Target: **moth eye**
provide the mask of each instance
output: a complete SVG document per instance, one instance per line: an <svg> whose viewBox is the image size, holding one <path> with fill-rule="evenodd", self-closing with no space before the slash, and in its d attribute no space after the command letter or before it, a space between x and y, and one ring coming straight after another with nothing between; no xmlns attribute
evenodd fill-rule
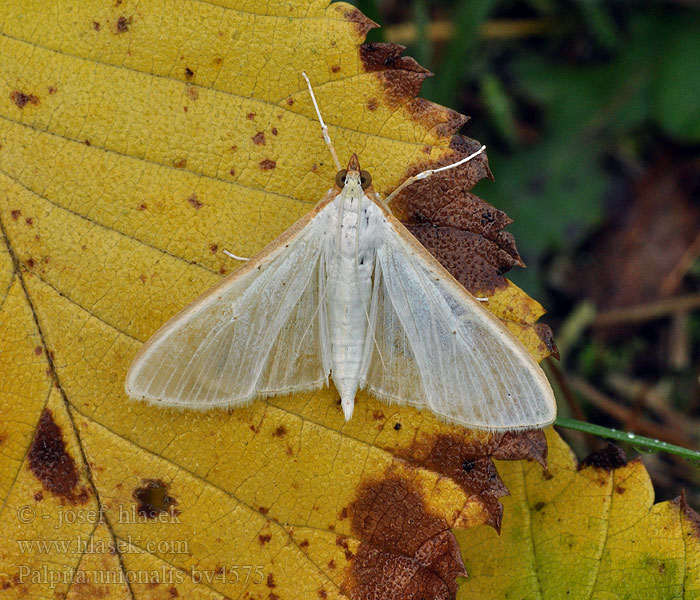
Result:
<svg viewBox="0 0 700 600"><path fill-rule="evenodd" d="M343 169L343 170L338 171L335 178L335 181L338 186L342 188L343 187L345 183L345 179L347 174L347 170Z"/></svg>
<svg viewBox="0 0 700 600"><path fill-rule="evenodd" d="M366 189L371 185L372 181L371 175L366 171L362 170L360 173L360 180L362 188L362 189Z"/></svg>

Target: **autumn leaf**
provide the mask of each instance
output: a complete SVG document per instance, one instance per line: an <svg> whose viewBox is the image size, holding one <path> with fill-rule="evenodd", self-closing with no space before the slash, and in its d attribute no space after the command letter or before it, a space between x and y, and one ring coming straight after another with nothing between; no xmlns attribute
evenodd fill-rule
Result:
<svg viewBox="0 0 700 600"><path fill-rule="evenodd" d="M462 158L479 144L456 133L464 117L416 97L426 72L394 45L362 44L371 23L350 5L325 2L213 3L127 0L41 3L28 1L0 5L0 187L0 224L4 241L0 254L0 498L0 588L4 597L278 598L405 597L417 594L453 598L464 569L452 530L486 523L499 528L505 489L490 459L534 458L544 464L546 448L542 434L490 435L445 425L426 412L388 406L360 393L352 421L345 423L334 389L256 402L235 411L182 412L131 401L124 394L124 373L143 342L167 319L236 266L222 250L250 256L314 206L333 181L334 171L300 72L309 73L340 157L356 152L384 195L415 171ZM509 218L468 191L477 180L490 174L482 156L458 169L410 188L396 199L395 212L471 291L490 298L488 306L514 330L538 359L549 353L547 329L535 324L543 309L501 276L520 260L511 237L502 231Z"/></svg>
<svg viewBox="0 0 700 600"><path fill-rule="evenodd" d="M683 496L675 500L654 504L654 490L640 458L627 462L623 451L612 444L578 464L570 449L553 430L547 432L549 452L547 469L531 462L499 463L498 468L512 495L503 499L505 514L500 536L487 526L456 532L469 576L459 590L458 598L502 599L563 598L606 598L683 599L700 597L700 518L685 502Z"/></svg>

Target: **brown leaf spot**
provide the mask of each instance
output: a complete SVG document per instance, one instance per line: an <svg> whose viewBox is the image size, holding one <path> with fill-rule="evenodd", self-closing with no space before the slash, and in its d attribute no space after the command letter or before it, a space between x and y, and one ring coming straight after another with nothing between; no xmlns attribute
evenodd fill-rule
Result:
<svg viewBox="0 0 700 600"><path fill-rule="evenodd" d="M260 545L264 545L270 541L272 536L270 535L272 534L265 534L263 535L259 535L258 538Z"/></svg>
<svg viewBox="0 0 700 600"><path fill-rule="evenodd" d="M559 361L560 357L559 352L550 326L544 323L536 323L534 327L537 334L544 344L549 354Z"/></svg>
<svg viewBox="0 0 700 600"><path fill-rule="evenodd" d="M192 79L194 76L194 71L188 67L186 67L185 70L185 78L188 80L192 80Z"/></svg>
<svg viewBox="0 0 700 600"><path fill-rule="evenodd" d="M294 103L294 99L290 97L286 100L286 102L288 106L292 106Z"/></svg>
<svg viewBox="0 0 700 600"><path fill-rule="evenodd" d="M212 61L213 64L217 66L220 66L223 62L223 58L219 57L214 57Z"/></svg>
<svg viewBox="0 0 700 600"><path fill-rule="evenodd" d="M41 491L39 491L34 494L34 500L37 502L39 502L43 500L43 492Z"/></svg>
<svg viewBox="0 0 700 600"><path fill-rule="evenodd" d="M21 210L19 209L15 209L11 211L11 215L12 219L17 220L18 220L21 215Z"/></svg>
<svg viewBox="0 0 700 600"><path fill-rule="evenodd" d="M185 168L187 162L186 158L178 158L180 159L175 159L173 162L174 167L180 169Z"/></svg>
<svg viewBox="0 0 700 600"><path fill-rule="evenodd" d="M323 600L325 600L328 596L327 591L326 593L325 589L322 588L317 591L318 596Z"/></svg>
<svg viewBox="0 0 700 600"><path fill-rule="evenodd" d="M368 32L372 29L379 27L379 25L367 17L359 10L355 8L350 8L352 9L345 10L343 14L347 21L353 24L358 37L364 39Z"/></svg>
<svg viewBox="0 0 700 600"><path fill-rule="evenodd" d="M139 211L143 211L147 210L147 206L145 203L141 203L137 208L136 210Z"/></svg>
<svg viewBox="0 0 700 600"><path fill-rule="evenodd" d="M477 181L490 174L486 159L479 155L467 164L439 173L434 176L410 185L392 201L392 209L412 233L441 263L455 278L471 292L477 295L491 295L495 289L505 287L508 283L502 275L514 266L524 266L511 234L501 230L512 221L504 214L468 191ZM429 168L434 168L450 164L478 149L480 144L472 140L463 143L456 154L437 161L427 161L411 166L404 175L408 177Z"/></svg>
<svg viewBox="0 0 700 600"><path fill-rule="evenodd" d="M269 159L263 159L259 164L261 170L271 170L276 168L276 161Z"/></svg>
<svg viewBox="0 0 700 600"><path fill-rule="evenodd" d="M377 421L385 419L385 417L384 413L380 410L374 410L372 416L373 420Z"/></svg>
<svg viewBox="0 0 700 600"><path fill-rule="evenodd" d="M33 222L33 218L29 217L28 217L26 218L25 219L25 223L29 226L33 226L34 220Z"/></svg>
<svg viewBox="0 0 700 600"><path fill-rule="evenodd" d="M192 86L188 85L186 91L187 95L195 102L198 98L199 93L197 88Z"/></svg>
<svg viewBox="0 0 700 600"><path fill-rule="evenodd" d="M20 108L24 108L28 104L39 105L40 101L38 97L32 94L26 94L18 90L14 90L10 95L11 100Z"/></svg>
<svg viewBox="0 0 700 600"><path fill-rule="evenodd" d="M128 32L133 20L131 16L127 17L123 16L120 16L117 21L116 26L116 34L120 34Z"/></svg>
<svg viewBox="0 0 700 600"><path fill-rule="evenodd" d="M54 94L57 92L57 88L53 86L49 86L48 89L49 94Z"/></svg>
<svg viewBox="0 0 700 600"><path fill-rule="evenodd" d="M341 536L337 536L336 539L336 545L345 549L349 549L349 545L346 538Z"/></svg>
<svg viewBox="0 0 700 600"><path fill-rule="evenodd" d="M538 512L542 510L546 505L546 503L539 501L541 502L537 502L533 507L534 510Z"/></svg>
<svg viewBox="0 0 700 600"><path fill-rule="evenodd" d="M477 442L467 443L458 435L438 435L432 438L412 443L409 447L397 450L397 454L411 462L434 471L450 478L470 495L479 497L488 514L487 523L499 531L503 509L499 499L509 492L499 477L491 459L509 460L534 459L542 465L546 464L547 445L543 432L539 430L532 431L489 435Z"/></svg>
<svg viewBox="0 0 700 600"><path fill-rule="evenodd" d="M439 435L434 438L432 446L427 446L420 442L412 446L409 450L410 460L420 465L450 478L469 494L478 496L488 513L487 523L499 531L503 510L499 498L508 494L507 489L500 478L490 457L495 449L495 444L468 444L457 435Z"/></svg>
<svg viewBox="0 0 700 600"><path fill-rule="evenodd" d="M252 112L248 113L247 112L246 118L249 120L254 120L256 113Z"/></svg>
<svg viewBox="0 0 700 600"><path fill-rule="evenodd" d="M279 135L278 134L278 129L276 127L272 127L271 129L271 133L275 136Z"/></svg>
<svg viewBox="0 0 700 600"><path fill-rule="evenodd" d="M375 111L378 107L378 102L376 98L370 98L367 103L367 109L371 111Z"/></svg>
<svg viewBox="0 0 700 600"><path fill-rule="evenodd" d="M35 263L36 264L34 259L30 257L27 261L27 266L31 269L33 269L35 267Z"/></svg>
<svg viewBox="0 0 700 600"><path fill-rule="evenodd" d="M252 138L253 142L257 145L265 145L265 137L264 132L260 131L255 134Z"/></svg>
<svg viewBox="0 0 700 600"><path fill-rule="evenodd" d="M91 143L89 139L85 139L87 140L84 140L84 144L89 147L90 145L91 147Z"/></svg>
<svg viewBox="0 0 700 600"><path fill-rule="evenodd" d="M198 200L195 194L192 194L187 200L194 208L198 210L203 206L202 202Z"/></svg>
<svg viewBox="0 0 700 600"><path fill-rule="evenodd" d="M270 509L262 506L259 506L258 508L259 512L264 515L268 514L269 510Z"/></svg>
<svg viewBox="0 0 700 600"><path fill-rule="evenodd" d="M543 431L538 429L518 432L508 432L494 436L494 440L497 440L497 445L490 456L499 460L518 460L527 459L534 460L544 467L546 467L547 461L547 445L546 438Z"/></svg>
<svg viewBox="0 0 700 600"><path fill-rule="evenodd" d="M36 346L34 349L34 354L38 356L42 355L43 351L43 348L40 346Z"/></svg>
<svg viewBox="0 0 700 600"><path fill-rule="evenodd" d="M101 27L101 24L97 21L93 21L92 24L93 29L96 31L100 31Z"/></svg>
<svg viewBox="0 0 700 600"><path fill-rule="evenodd" d="M137 509L138 514L150 519L155 519L161 514L176 514L178 513L173 506L177 504L177 500L169 494L169 486L161 480L157 479L144 479L142 482L144 486L134 489L132 496L138 502Z"/></svg>
<svg viewBox="0 0 700 600"><path fill-rule="evenodd" d="M605 470L610 472L627 464L626 456L623 450L615 444L608 442L603 449L592 452L579 463L579 470L588 467Z"/></svg>
<svg viewBox="0 0 700 600"><path fill-rule="evenodd" d="M286 428L282 425L279 425L273 433L273 436L278 437L280 438L285 436L287 432Z"/></svg>
<svg viewBox="0 0 700 600"><path fill-rule="evenodd" d="M333 570L334 569L337 567L335 559L331 559L328 563L328 567Z"/></svg>
<svg viewBox="0 0 700 600"><path fill-rule="evenodd" d="M331 67L331 71L334 73L338 73L339 72L341 68L340 65L334 65Z"/></svg>
<svg viewBox="0 0 700 600"><path fill-rule="evenodd" d="M682 514L691 526L696 538L700 540L700 515L688 505L686 498L685 490L682 490L681 495L673 500L671 502L679 507Z"/></svg>
<svg viewBox="0 0 700 600"><path fill-rule="evenodd" d="M419 65L413 58L401 56L406 47L400 45L380 42L364 43L360 48L360 57L366 72L378 72L384 88L387 99L392 106L402 102L413 101L419 93L423 80L431 74L428 70Z"/></svg>
<svg viewBox="0 0 700 600"><path fill-rule="evenodd" d="M72 504L83 504L87 502L89 495L85 487L78 485L79 476L74 459L67 451L61 430L54 420L51 410L44 409L39 420L28 455L29 468L42 484L44 489L55 495L63 498Z"/></svg>
<svg viewBox="0 0 700 600"><path fill-rule="evenodd" d="M366 483L359 488L356 500L351 505L353 535L361 540L350 571L340 589L352 598L441 598L455 598L457 590L456 578L466 574L457 543L446 522L426 511L420 494L410 488L406 481L390 476L382 481Z"/></svg>
<svg viewBox="0 0 700 600"><path fill-rule="evenodd" d="M306 548L309 546L309 542L308 539L304 539L299 543L300 548Z"/></svg>
<svg viewBox="0 0 700 600"><path fill-rule="evenodd" d="M267 587L272 588L276 587L276 583L275 583L273 574L269 573L267 577L267 579L266 583Z"/></svg>
<svg viewBox="0 0 700 600"><path fill-rule="evenodd" d="M216 244L211 244L209 248L212 254L215 254L218 250L218 245Z"/></svg>

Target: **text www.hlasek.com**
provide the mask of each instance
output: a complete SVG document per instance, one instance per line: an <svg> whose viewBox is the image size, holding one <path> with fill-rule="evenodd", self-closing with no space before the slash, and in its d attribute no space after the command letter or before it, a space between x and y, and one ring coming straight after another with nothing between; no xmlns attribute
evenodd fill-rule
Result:
<svg viewBox="0 0 700 600"><path fill-rule="evenodd" d="M100 541L91 536L86 538L79 535L71 539L32 539L16 540L21 554L75 554L82 555L88 553L113 553L117 552L121 554L136 553L144 550L149 553L168 554L189 554L189 545L188 540L150 540L142 541L128 536L124 539Z"/></svg>

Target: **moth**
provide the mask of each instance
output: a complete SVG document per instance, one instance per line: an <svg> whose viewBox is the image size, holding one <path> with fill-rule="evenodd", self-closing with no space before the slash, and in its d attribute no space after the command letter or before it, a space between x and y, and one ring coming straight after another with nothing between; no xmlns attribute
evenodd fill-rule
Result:
<svg viewBox="0 0 700 600"><path fill-rule="evenodd" d="M256 398L316 390L328 385L331 378L337 390L346 421L351 419L357 390L366 390L381 401L431 410L438 418L470 428L495 431L537 428L550 424L557 414L553 392L541 368L517 338L437 261L388 209L388 202L407 185L441 170L461 165L482 152L485 147L456 163L409 178L384 201L373 189L370 174L361 169L357 155L353 154L345 169L341 168L308 79L304 74L325 138L338 169L334 184L316 206L250 260L169 320L145 343L131 365L126 378L126 392L132 398L191 409L240 406Z"/></svg>

